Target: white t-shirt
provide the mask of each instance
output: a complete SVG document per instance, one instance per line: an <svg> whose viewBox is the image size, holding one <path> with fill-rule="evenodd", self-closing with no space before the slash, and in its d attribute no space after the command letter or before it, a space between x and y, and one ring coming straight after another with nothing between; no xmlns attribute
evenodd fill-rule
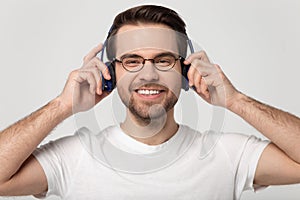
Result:
<svg viewBox="0 0 300 200"><path fill-rule="evenodd" d="M110 200L119 199L161 199L165 200L184 199L205 199L209 200L220 199L228 200L239 199L243 190L254 189L253 180L258 161L263 150L269 142L260 140L256 137L233 133L221 133L207 132L203 134L181 124L176 134L165 143L151 146L140 142L122 132L119 126L109 127L97 134L93 134L86 128L79 129L73 136L69 136L47 144L36 150L34 154L44 170L48 181L48 192L43 196L56 195L69 200L81 199L89 200L100 199Z"/></svg>

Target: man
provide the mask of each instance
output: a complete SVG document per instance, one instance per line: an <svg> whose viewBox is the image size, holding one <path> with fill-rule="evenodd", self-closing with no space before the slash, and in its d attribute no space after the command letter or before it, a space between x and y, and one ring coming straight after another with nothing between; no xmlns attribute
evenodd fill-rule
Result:
<svg viewBox="0 0 300 200"><path fill-rule="evenodd" d="M108 128L95 135L82 128L74 135L50 143L39 149L35 149L52 129L65 119L78 112L89 110L110 93L102 90L101 72L107 81L113 78L107 67L97 56L104 46L99 45L86 56L82 67L70 73L68 80L61 94L42 108L4 130L0 134L0 196L31 195L42 197L54 194L66 199L217 199L239 199L242 191L272 185L300 183L300 119L290 114L260 103L236 90L218 65L212 64L203 51L192 54L180 63L182 52L176 42L179 34L186 35L184 23L175 12L167 8L156 6L139 6L117 15L108 38L116 37L111 55L110 53L112 46L108 46L116 78L118 94L127 108L126 120L118 126ZM187 75L190 85L199 96L211 104L223 107L237 114L270 139L270 143L258 139L237 134L222 134L211 132L202 135L186 126L176 124L174 117L174 108L181 90L181 73L184 65L191 65ZM211 150L203 157L199 158L199 151L216 135L218 139ZM145 37L136 37L144 31L159 37L151 38L155 45L148 43ZM132 34L139 41L134 45ZM164 41L162 47L159 41Z"/></svg>

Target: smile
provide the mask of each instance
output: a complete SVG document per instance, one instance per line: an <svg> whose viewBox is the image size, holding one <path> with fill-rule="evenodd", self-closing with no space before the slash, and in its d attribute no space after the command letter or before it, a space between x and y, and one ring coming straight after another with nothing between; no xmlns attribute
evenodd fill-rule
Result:
<svg viewBox="0 0 300 200"><path fill-rule="evenodd" d="M141 89L137 90L137 93L143 95L156 95L161 93L163 91L159 90L150 90L144 89Z"/></svg>

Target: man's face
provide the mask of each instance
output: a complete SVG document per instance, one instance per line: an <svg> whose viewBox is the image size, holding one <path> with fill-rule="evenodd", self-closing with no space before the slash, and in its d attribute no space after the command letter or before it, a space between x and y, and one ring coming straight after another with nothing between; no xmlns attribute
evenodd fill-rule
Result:
<svg viewBox="0 0 300 200"><path fill-rule="evenodd" d="M117 87L120 98L129 110L132 115L141 120L146 121L160 117L169 111L172 110L178 99L181 88L181 72L180 61L176 60L174 67L167 71L161 71L155 68L153 61L148 60L144 62L144 66L139 72L129 72L122 67L122 63L116 62L116 71ZM165 49L152 47L150 48L142 47L117 54L116 57L119 60L129 55L133 55L142 57L146 59L152 59L158 56L166 53L171 54L177 58L180 56L167 48ZM147 28L167 28L166 26L160 25L141 25L137 26L127 25L120 28L117 34L122 34L122 32L129 31L136 29Z"/></svg>

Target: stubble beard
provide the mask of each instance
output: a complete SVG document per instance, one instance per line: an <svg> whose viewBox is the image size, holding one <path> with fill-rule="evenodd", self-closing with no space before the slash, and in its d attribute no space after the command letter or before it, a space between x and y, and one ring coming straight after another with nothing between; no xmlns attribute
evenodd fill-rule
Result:
<svg viewBox="0 0 300 200"><path fill-rule="evenodd" d="M159 104L150 102L139 102L132 96L134 95L131 96L127 107L137 121L145 125L149 125L151 121L156 120L160 120L161 118L165 118L167 113L174 107L178 100L178 98L172 93L171 93L160 103Z"/></svg>

